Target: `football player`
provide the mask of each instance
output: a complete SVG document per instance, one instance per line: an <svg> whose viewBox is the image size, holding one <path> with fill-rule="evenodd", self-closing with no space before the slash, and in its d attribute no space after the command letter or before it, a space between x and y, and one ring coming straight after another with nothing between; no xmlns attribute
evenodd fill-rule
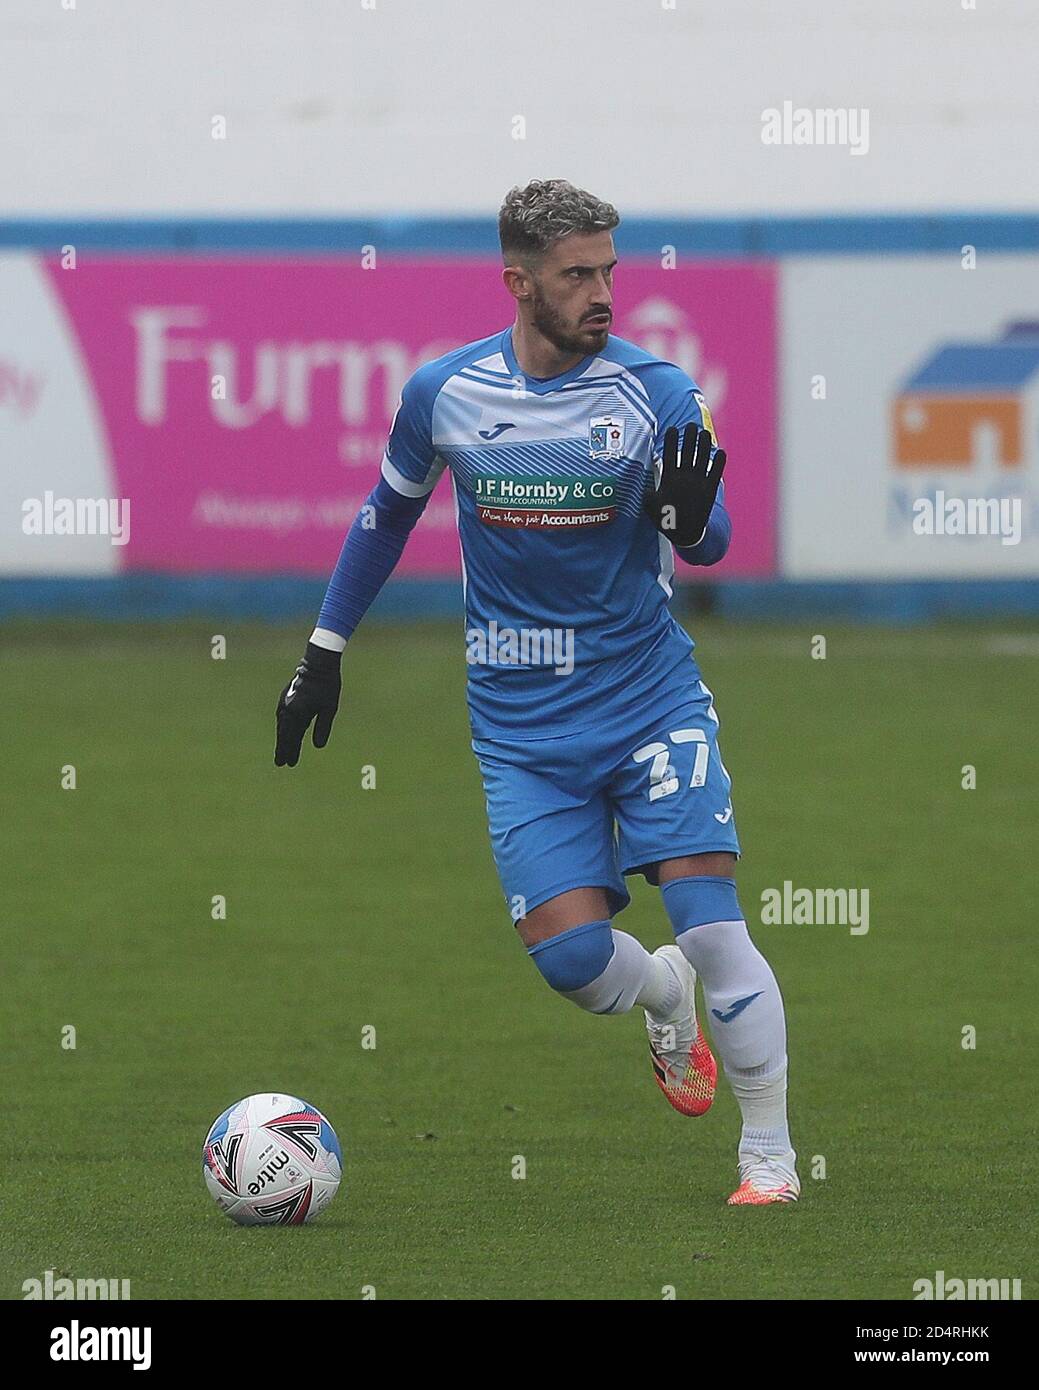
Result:
<svg viewBox="0 0 1039 1390"><path fill-rule="evenodd" d="M456 500L464 576L468 699L473 746L483 777L493 850L507 904L532 962L552 989L582 1009L606 1016L644 1009L654 1081L682 1116L703 1116L714 1098L717 1067L696 1012L695 982L700 979L715 1047L742 1114L734 1205L796 1201L800 1191L788 1123L785 1009L774 973L748 934L733 875L740 851L714 703L693 656L693 643L669 610L676 553L685 565L712 566L725 556L731 532L722 479L725 463L704 397L683 370L612 334L615 208L561 179L512 189L498 216L505 287L515 303L515 323L421 366L405 384L376 485L348 534L305 654L278 703L276 765L295 767L311 721L315 748L327 744L340 697L341 652L392 569L442 472L449 471ZM657 886L675 941L652 952L614 923L629 900L624 877L636 873Z"/></svg>

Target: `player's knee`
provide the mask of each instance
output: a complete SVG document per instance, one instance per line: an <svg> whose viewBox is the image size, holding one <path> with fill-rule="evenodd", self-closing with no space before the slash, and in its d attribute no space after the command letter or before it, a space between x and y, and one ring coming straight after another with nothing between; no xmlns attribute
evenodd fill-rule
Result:
<svg viewBox="0 0 1039 1390"><path fill-rule="evenodd" d="M590 984L604 973L614 953L613 933L609 921L603 920L576 926L528 948L528 952L546 982L556 991L565 994L572 994Z"/></svg>
<svg viewBox="0 0 1039 1390"><path fill-rule="evenodd" d="M662 897L676 938L697 927L715 923L744 923L743 914L739 904L734 878L711 875L692 875L670 880L661 886Z"/></svg>
<svg viewBox="0 0 1039 1390"><path fill-rule="evenodd" d="M757 973L757 966L764 963L750 937L739 903L734 880L726 877L698 875L673 880L662 886L663 899L679 947L700 976L706 990L733 988L740 979Z"/></svg>

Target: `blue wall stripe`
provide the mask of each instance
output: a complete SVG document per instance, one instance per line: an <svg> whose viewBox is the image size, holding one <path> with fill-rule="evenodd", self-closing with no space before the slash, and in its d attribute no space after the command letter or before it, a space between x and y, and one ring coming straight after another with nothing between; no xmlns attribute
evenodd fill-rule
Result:
<svg viewBox="0 0 1039 1390"><path fill-rule="evenodd" d="M326 587L325 580L294 575L262 576L132 574L108 578L0 578L0 620L40 617L71 617L129 621L191 619L314 623ZM858 622L910 623L948 617L1039 617L1039 580L810 581L722 581L679 589L677 611L687 606L695 632L695 611L705 611L725 617L793 622L826 615ZM368 618L383 622L402 622L441 618L463 622L461 584L455 579L390 579L373 604Z"/></svg>
<svg viewBox="0 0 1039 1390"><path fill-rule="evenodd" d="M0 247L57 252L65 243L84 249L130 252L234 253L309 252L359 255L361 246L372 244L383 254L497 255L498 249L494 216L445 218L397 217L336 219L306 218L130 218L94 219L72 216L58 219L9 218L0 222ZM731 218L625 217L617 233L618 248L629 255L659 256L661 247L672 244L679 254L730 256L955 252L968 243L990 251L1039 251L1039 214L950 211L941 214Z"/></svg>

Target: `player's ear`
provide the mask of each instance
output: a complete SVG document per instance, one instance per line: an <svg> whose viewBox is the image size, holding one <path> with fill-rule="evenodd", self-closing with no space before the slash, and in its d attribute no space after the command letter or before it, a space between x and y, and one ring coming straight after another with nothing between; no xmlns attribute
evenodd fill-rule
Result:
<svg viewBox="0 0 1039 1390"><path fill-rule="evenodd" d="M529 276L525 268L520 265L511 265L503 267L502 280L507 290L516 300L528 299L530 291L530 283Z"/></svg>

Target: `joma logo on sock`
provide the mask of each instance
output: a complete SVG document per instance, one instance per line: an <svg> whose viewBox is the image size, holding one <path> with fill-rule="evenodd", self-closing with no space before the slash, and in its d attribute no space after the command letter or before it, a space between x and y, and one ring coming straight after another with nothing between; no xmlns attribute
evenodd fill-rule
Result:
<svg viewBox="0 0 1039 1390"><path fill-rule="evenodd" d="M943 1301L968 1300L1009 1301L1021 1299L1021 1278L995 1278L987 1279L969 1278L965 1280L958 1278L946 1278L944 1271L940 1270L935 1273L934 1279L920 1278L913 1283L914 1300L930 1300Z"/></svg>
<svg viewBox="0 0 1039 1390"><path fill-rule="evenodd" d="M711 1011L714 1017L725 1023L731 1022L756 999L760 997L761 991L755 993L737 1000L724 1011L714 1008Z"/></svg>
<svg viewBox="0 0 1039 1390"><path fill-rule="evenodd" d="M869 889L794 888L792 881L784 881L782 889L769 888L762 891L761 923L765 925L835 925L848 926L852 935L866 934L869 929Z"/></svg>

